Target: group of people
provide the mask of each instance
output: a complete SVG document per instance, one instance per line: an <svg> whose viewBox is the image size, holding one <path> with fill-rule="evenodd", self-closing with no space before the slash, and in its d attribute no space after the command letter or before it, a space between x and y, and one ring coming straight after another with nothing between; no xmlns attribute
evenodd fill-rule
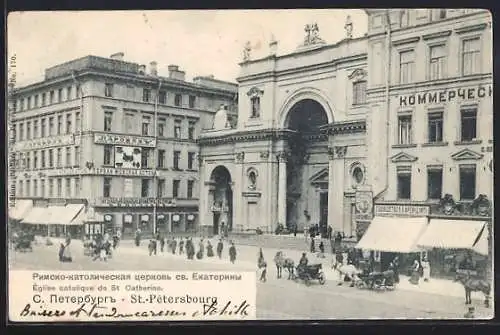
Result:
<svg viewBox="0 0 500 335"><path fill-rule="evenodd" d="M188 260L192 260L196 259L200 260L205 257L215 257L213 245L210 240L201 238L198 244L198 249L193 241L192 237L180 237L170 236L166 238L158 232L149 242L148 246L149 256L156 255L158 251L158 244L160 248L160 252L164 252L166 247L169 253L181 255L185 254ZM235 263L237 254L234 242L230 241L229 256L231 263ZM217 258L222 259L222 256L224 248L224 242L223 238L220 238L216 247Z"/></svg>

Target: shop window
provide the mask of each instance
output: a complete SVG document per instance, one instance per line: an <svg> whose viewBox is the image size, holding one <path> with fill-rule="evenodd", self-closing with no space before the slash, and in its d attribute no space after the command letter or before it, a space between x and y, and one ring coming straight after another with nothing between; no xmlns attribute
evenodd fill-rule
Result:
<svg viewBox="0 0 500 335"><path fill-rule="evenodd" d="M443 112L432 112L428 114L428 142L431 143L439 143L443 142Z"/></svg>
<svg viewBox="0 0 500 335"><path fill-rule="evenodd" d="M179 194L180 182L180 180L173 180L172 191L172 197L174 198L178 198Z"/></svg>
<svg viewBox="0 0 500 335"><path fill-rule="evenodd" d="M142 179L141 182L141 197L149 197L150 195L150 180L148 179Z"/></svg>
<svg viewBox="0 0 500 335"><path fill-rule="evenodd" d="M400 84L405 84L413 82L414 78L415 62L415 54L414 50L404 51L400 52L400 81L399 79Z"/></svg>
<svg viewBox="0 0 500 335"><path fill-rule="evenodd" d="M477 108L469 108L461 110L461 141L471 141L476 139L477 133L476 135L477 127Z"/></svg>
<svg viewBox="0 0 500 335"><path fill-rule="evenodd" d="M471 200L475 199L476 193L476 165L462 165L459 167L460 175L460 200Z"/></svg>
<svg viewBox="0 0 500 335"><path fill-rule="evenodd" d="M398 144L403 145L407 145L412 144L412 116L410 115L402 115L398 117Z"/></svg>
<svg viewBox="0 0 500 335"><path fill-rule="evenodd" d="M411 167L403 166L405 167L397 167L397 191L398 199L411 199Z"/></svg>
<svg viewBox="0 0 500 335"><path fill-rule="evenodd" d="M428 167L427 174L428 189L427 190L427 198L431 200L441 199L442 195L443 174L443 170L441 166L437 167Z"/></svg>
<svg viewBox="0 0 500 335"><path fill-rule="evenodd" d="M110 177L104 177L103 184L103 197L107 198L110 197L111 193L111 188L112 178Z"/></svg>
<svg viewBox="0 0 500 335"><path fill-rule="evenodd" d="M366 102L366 92L367 82L365 81L361 81L353 83L353 105L358 105L367 103Z"/></svg>

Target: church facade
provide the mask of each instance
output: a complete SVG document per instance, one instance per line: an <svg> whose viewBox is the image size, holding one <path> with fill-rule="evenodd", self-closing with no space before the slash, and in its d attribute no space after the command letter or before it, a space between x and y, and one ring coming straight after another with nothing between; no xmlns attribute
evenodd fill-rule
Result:
<svg viewBox="0 0 500 335"><path fill-rule="evenodd" d="M367 151L366 135L368 106L366 98L367 68L367 38L351 38L352 25L346 23L347 38L333 45L325 43L321 38L316 24L306 26L306 37L294 53L281 56L276 55L277 41L270 42L270 54L267 58L252 60L250 47L245 50L239 78L238 121L234 128L224 122L226 112L222 108L216 115L213 129L200 134L200 223L206 231L217 233L225 226L231 231L249 231L259 229L265 232L273 232L279 224L300 230L305 226L317 223L324 232L330 224L335 231L342 231L348 236L355 236L355 191L370 184L366 167Z"/></svg>

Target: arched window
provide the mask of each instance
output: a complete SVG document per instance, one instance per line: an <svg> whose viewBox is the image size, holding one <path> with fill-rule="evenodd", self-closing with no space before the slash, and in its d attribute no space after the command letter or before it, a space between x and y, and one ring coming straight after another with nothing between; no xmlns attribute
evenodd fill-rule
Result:
<svg viewBox="0 0 500 335"><path fill-rule="evenodd" d="M358 105L367 103L366 102L366 92L367 82L365 81L358 81L354 83L353 84L353 105Z"/></svg>

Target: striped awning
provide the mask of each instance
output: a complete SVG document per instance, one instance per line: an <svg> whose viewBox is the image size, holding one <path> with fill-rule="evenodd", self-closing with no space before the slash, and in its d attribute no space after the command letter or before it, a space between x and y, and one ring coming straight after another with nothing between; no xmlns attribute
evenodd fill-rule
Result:
<svg viewBox="0 0 500 335"><path fill-rule="evenodd" d="M487 236L488 232L486 228L486 222L482 221L460 220L432 219L426 230L422 235L417 243L420 247L428 249L432 248L451 249L472 249L480 253L487 255L488 253ZM484 242L486 238L486 244Z"/></svg>
<svg viewBox="0 0 500 335"><path fill-rule="evenodd" d="M417 242L427 225L427 217L385 217L375 216L363 236L356 246L359 249L385 252L404 253L417 252L421 250L417 246Z"/></svg>
<svg viewBox="0 0 500 335"><path fill-rule="evenodd" d="M31 200L16 200L15 202L15 206L10 208L9 209L8 214L10 218L16 220L20 220L24 218L32 208L33 206L33 201Z"/></svg>

